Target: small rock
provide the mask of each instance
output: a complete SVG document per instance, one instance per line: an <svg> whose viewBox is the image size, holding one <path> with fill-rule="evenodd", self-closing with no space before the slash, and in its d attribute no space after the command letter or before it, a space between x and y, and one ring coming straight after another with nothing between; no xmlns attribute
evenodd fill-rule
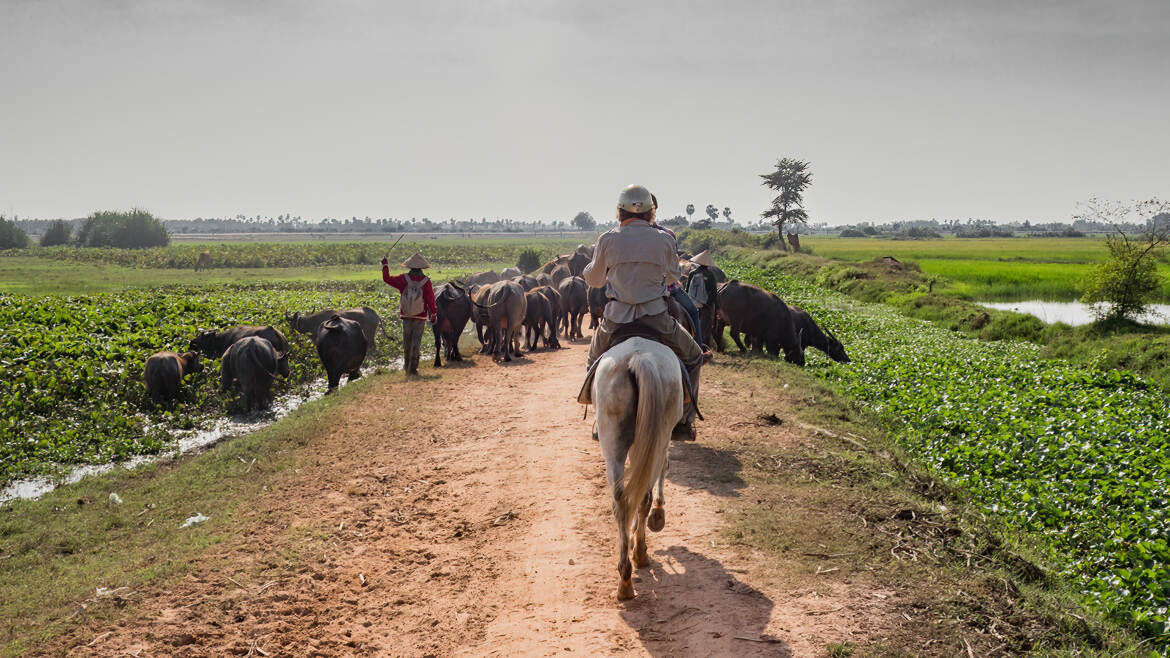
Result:
<svg viewBox="0 0 1170 658"><path fill-rule="evenodd" d="M575 560L571 558L568 560L568 564L571 565L575 565Z"/></svg>
<svg viewBox="0 0 1170 658"><path fill-rule="evenodd" d="M210 518L200 513L196 513L196 515L187 518L180 528L185 528L204 522Z"/></svg>
<svg viewBox="0 0 1170 658"><path fill-rule="evenodd" d="M111 492L109 495L109 502L114 505L119 505L123 504L123 500L121 498L117 493Z"/></svg>

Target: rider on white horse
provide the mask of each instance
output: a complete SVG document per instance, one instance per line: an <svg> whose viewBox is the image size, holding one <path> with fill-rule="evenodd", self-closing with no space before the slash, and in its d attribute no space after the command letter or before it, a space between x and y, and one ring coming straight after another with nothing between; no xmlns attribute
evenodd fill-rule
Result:
<svg viewBox="0 0 1170 658"><path fill-rule="evenodd" d="M589 367L610 347L615 332L625 325L636 322L657 334L658 340L673 350L683 362L690 378L692 402L675 432L676 436L693 438L700 369L706 355L700 346L669 314L664 297L668 294L667 286L682 279L674 238L650 226L655 212L651 191L640 185L630 185L620 193L617 208L619 227L602 234L595 245L593 258L582 273L589 287L605 287L608 299L600 324L593 334L588 360Z"/></svg>

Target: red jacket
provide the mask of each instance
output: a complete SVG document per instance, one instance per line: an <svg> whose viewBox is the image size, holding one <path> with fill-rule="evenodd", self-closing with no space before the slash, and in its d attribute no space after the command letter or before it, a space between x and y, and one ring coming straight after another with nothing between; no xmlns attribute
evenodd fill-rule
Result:
<svg viewBox="0 0 1170 658"><path fill-rule="evenodd" d="M425 314L421 314L414 316L405 316L400 313L400 317L410 317L414 319L420 319L435 318L437 315L437 308L432 284L429 277L423 287L422 292L425 310ZM383 280L389 285L394 286L400 293L404 290L407 284L407 278L408 274L404 274L392 276L389 273L389 267L384 265L382 269ZM421 279L412 278L411 281L418 281Z"/></svg>

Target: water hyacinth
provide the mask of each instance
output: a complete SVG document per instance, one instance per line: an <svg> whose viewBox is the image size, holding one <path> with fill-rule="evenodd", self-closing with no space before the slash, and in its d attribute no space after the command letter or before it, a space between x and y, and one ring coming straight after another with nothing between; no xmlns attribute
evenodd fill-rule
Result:
<svg viewBox="0 0 1170 658"><path fill-rule="evenodd" d="M859 302L812 285L737 262L725 265L728 275L776 292L784 301L805 308L843 340L855 362L839 366L809 350L816 372L881 417L908 453L948 481L963 487L988 510L1017 527L1046 536L1062 557L1064 574L1080 583L1087 601L1151 638L1156 647L1170 648L1170 452L1167 448L1170 401L1164 393L1129 372L1096 370L1040 358L1037 345L1019 342L981 342L899 314L889 307Z"/></svg>

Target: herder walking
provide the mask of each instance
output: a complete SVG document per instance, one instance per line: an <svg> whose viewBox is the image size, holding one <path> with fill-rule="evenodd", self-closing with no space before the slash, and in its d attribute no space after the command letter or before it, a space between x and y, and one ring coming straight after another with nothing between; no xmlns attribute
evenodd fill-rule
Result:
<svg viewBox="0 0 1170 658"><path fill-rule="evenodd" d="M708 251L705 250L689 260L697 266L690 274L686 283L686 291L690 297L699 308L699 322L702 336L714 337L715 315L718 309L717 304L717 282L715 274L711 269L715 264Z"/></svg>
<svg viewBox="0 0 1170 658"><path fill-rule="evenodd" d="M401 293L400 308L400 316L403 326L404 369L406 374L417 376L420 356L421 340L428 320L433 326L437 318L437 308L432 283L422 270L430 267L429 263L418 251L400 265L410 270L405 274L390 276L387 258L381 260L383 280Z"/></svg>

